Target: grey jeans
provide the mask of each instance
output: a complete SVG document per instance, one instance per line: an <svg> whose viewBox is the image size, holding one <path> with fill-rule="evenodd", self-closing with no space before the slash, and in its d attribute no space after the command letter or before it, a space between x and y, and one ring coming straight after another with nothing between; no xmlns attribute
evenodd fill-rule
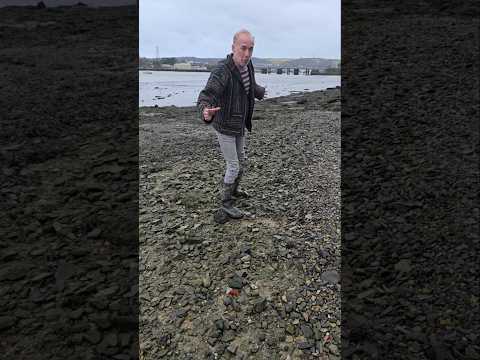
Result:
<svg viewBox="0 0 480 360"><path fill-rule="evenodd" d="M239 174L243 173L245 165L245 136L231 136L219 133L220 132L216 131L217 137L219 142L220 148L226 163L226 169L224 177L224 182L227 184L232 184L235 180Z"/></svg>

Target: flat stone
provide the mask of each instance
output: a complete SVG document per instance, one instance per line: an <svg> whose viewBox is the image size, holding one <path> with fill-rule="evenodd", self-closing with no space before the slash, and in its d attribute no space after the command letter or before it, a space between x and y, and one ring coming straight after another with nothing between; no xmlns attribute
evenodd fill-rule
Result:
<svg viewBox="0 0 480 360"><path fill-rule="evenodd" d="M90 238L94 239L99 237L98 236L101 234L102 230L99 228L95 228L86 235L88 237L86 238Z"/></svg>
<svg viewBox="0 0 480 360"><path fill-rule="evenodd" d="M297 343L297 347L302 350L308 349L314 347L314 343L312 342L306 341L302 341Z"/></svg>
<svg viewBox="0 0 480 360"><path fill-rule="evenodd" d="M295 330L295 326L293 324L289 323L286 327L285 330L288 334L293 335L294 335L296 331Z"/></svg>
<svg viewBox="0 0 480 360"><path fill-rule="evenodd" d="M260 313L264 311L266 307L267 303L266 299L262 298L261 299L254 302L253 310L257 313Z"/></svg>
<svg viewBox="0 0 480 360"><path fill-rule="evenodd" d="M207 340L208 344L211 344L209 345L213 346L217 343L218 339L213 337L209 337Z"/></svg>
<svg viewBox="0 0 480 360"><path fill-rule="evenodd" d="M68 316L72 319L79 319L83 314L84 310L81 308L78 309L70 312L69 311Z"/></svg>
<svg viewBox="0 0 480 360"><path fill-rule="evenodd" d="M108 344L108 346L114 347L117 345L118 341L118 337L116 333L108 333L105 337L104 341Z"/></svg>
<svg viewBox="0 0 480 360"><path fill-rule="evenodd" d="M127 333L121 333L119 336L119 340L120 346L124 347L128 346L131 340L131 334Z"/></svg>
<svg viewBox="0 0 480 360"><path fill-rule="evenodd" d="M1 316L0 319L0 330L4 330L9 328L13 326L17 321L16 317L12 316Z"/></svg>
<svg viewBox="0 0 480 360"><path fill-rule="evenodd" d="M1 255L0 255L2 262L5 262L10 261L16 257L18 253L17 251L13 250L5 250L3 254Z"/></svg>
<svg viewBox="0 0 480 360"><path fill-rule="evenodd" d="M232 305L232 298L228 296L225 296L223 300L225 306L229 306Z"/></svg>
<svg viewBox="0 0 480 360"><path fill-rule="evenodd" d="M231 353L232 354L236 354L236 353L238 349L238 345L234 343L232 343L227 347L227 351Z"/></svg>
<svg viewBox="0 0 480 360"><path fill-rule="evenodd" d="M191 309L187 307L185 308L179 309L175 311L175 316L176 318L180 318L185 317L188 312Z"/></svg>
<svg viewBox="0 0 480 360"><path fill-rule="evenodd" d="M208 275L202 278L202 285L206 288L208 288L211 284L211 280L209 276Z"/></svg>
<svg viewBox="0 0 480 360"><path fill-rule="evenodd" d="M129 360L131 359L130 355L126 354L117 354L113 356L114 359L119 360Z"/></svg>
<svg viewBox="0 0 480 360"><path fill-rule="evenodd" d="M243 281L241 277L235 276L234 276L229 279L228 280L228 286L235 289L242 289L243 285Z"/></svg>
<svg viewBox="0 0 480 360"><path fill-rule="evenodd" d="M323 274L322 272L321 278L322 280L332 284L336 284L338 283L340 278L338 272L335 270L331 270L327 271L326 270Z"/></svg>
<svg viewBox="0 0 480 360"><path fill-rule="evenodd" d="M223 319L218 319L215 321L215 325L218 330L223 331L225 326L224 321Z"/></svg>
<svg viewBox="0 0 480 360"><path fill-rule="evenodd" d="M294 307L295 306L291 303L287 303L286 305L285 303L285 312L287 313L291 313L293 311Z"/></svg>
<svg viewBox="0 0 480 360"><path fill-rule="evenodd" d="M0 270L0 281L4 281L7 280L12 281L19 280L23 278L28 274L29 268L20 264L11 264L10 266L6 265L8 266L2 265L3 269Z"/></svg>
<svg viewBox="0 0 480 360"><path fill-rule="evenodd" d="M314 336L314 334L312 329L309 325L303 324L305 325L301 325L301 330L303 334L306 338L313 338Z"/></svg>
<svg viewBox="0 0 480 360"><path fill-rule="evenodd" d="M86 333L85 338L86 340L92 344L98 344L101 340L101 333L98 331L93 329Z"/></svg>
<svg viewBox="0 0 480 360"><path fill-rule="evenodd" d="M328 344L327 347L329 351L333 354L337 355L339 353L337 345L333 344Z"/></svg>

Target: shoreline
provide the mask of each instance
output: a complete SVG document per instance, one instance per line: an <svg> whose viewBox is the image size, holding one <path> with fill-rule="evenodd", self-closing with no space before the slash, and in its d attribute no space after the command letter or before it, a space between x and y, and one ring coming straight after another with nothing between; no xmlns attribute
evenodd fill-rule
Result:
<svg viewBox="0 0 480 360"><path fill-rule="evenodd" d="M292 101L296 99L300 96L308 96L309 93L311 98L321 94L339 91L341 92L341 86L337 86L335 87L329 87L325 89L321 90L307 91L293 91L287 95L272 97L268 97L263 100L256 100L255 107L262 103L275 102L282 100L288 101L291 97ZM185 109L196 108L196 105L190 106L180 106L172 105L162 106L155 105L151 106L139 106L139 110L152 109L150 108L157 109L172 108Z"/></svg>

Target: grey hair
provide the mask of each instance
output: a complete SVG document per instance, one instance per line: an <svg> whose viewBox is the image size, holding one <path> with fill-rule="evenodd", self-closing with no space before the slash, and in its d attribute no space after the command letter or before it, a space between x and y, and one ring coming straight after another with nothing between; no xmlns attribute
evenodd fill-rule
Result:
<svg viewBox="0 0 480 360"><path fill-rule="evenodd" d="M241 34L245 34L249 35L252 39L253 42L255 39L249 31L245 29L242 29L238 31L234 34L233 41L234 45L238 39L239 35Z"/></svg>

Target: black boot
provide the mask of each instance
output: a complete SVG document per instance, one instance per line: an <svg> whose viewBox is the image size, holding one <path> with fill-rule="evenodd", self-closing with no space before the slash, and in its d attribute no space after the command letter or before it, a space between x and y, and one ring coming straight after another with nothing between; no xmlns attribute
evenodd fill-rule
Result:
<svg viewBox="0 0 480 360"><path fill-rule="evenodd" d="M246 191L239 188L239 186L243 173L243 171L240 171L234 183L233 192L232 194L234 198L249 198L250 196Z"/></svg>
<svg viewBox="0 0 480 360"><path fill-rule="evenodd" d="M233 206L233 201L232 197L235 184L228 184L224 183L223 185L223 189L222 210L230 217L234 219L239 219L243 217L243 212Z"/></svg>

